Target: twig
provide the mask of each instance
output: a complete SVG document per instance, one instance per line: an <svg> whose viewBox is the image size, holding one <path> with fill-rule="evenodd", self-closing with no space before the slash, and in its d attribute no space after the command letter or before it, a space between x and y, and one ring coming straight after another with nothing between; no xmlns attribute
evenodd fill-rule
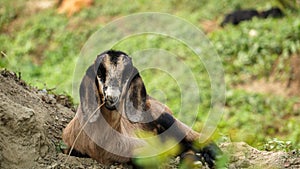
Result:
<svg viewBox="0 0 300 169"><path fill-rule="evenodd" d="M8 57L2 50L1 53L4 57L8 58Z"/></svg>
<svg viewBox="0 0 300 169"><path fill-rule="evenodd" d="M98 106L96 110L90 115L88 119L84 124L80 130L74 141L68 154L68 156L64 162L63 164L65 165L67 162L70 156L72 151L74 148L76 142L84 128L88 123L92 117L104 104L104 101L102 104Z"/></svg>

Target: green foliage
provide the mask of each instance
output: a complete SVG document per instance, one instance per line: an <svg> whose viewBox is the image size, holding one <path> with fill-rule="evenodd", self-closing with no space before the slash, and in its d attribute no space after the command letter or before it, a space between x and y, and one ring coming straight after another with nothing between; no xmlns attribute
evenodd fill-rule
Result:
<svg viewBox="0 0 300 169"><path fill-rule="evenodd" d="M213 32L209 35L215 46L217 51L222 54L227 73L239 76L238 79L242 78L241 74L249 75L256 77L269 77L273 71L281 72L282 71L289 73L289 67L285 65L291 54L299 52L300 46L300 24L299 20L295 20L293 16L287 16L286 18L280 19L269 19L263 20L255 18L251 21L242 23L237 27L229 25L225 29ZM278 61L277 66L275 63ZM279 24L281 26L275 26ZM233 63L231 64L225 64L227 63Z"/></svg>
<svg viewBox="0 0 300 169"><path fill-rule="evenodd" d="M79 30L74 31L68 28L68 20L63 16L57 15L54 11L50 10L28 18L16 18L19 20L24 20L22 25L16 30L12 30L12 34L5 34L0 36L1 42L0 46L4 59L0 59L0 66L7 67L12 70L22 72L24 79L41 88L57 88L59 92L65 91L69 93L71 92L71 87L73 71L74 70L77 57L80 51L80 47L88 37L91 30ZM80 36L75 36L76 34L80 34Z"/></svg>
<svg viewBox="0 0 300 169"><path fill-rule="evenodd" d="M68 146L61 140L56 146L56 151L58 152L62 152L64 150L68 149Z"/></svg>
<svg viewBox="0 0 300 169"><path fill-rule="evenodd" d="M13 1L7 0L2 0L0 3L0 29L2 29L10 23L14 21L14 20L20 13L21 10L22 12L22 6L24 5L24 1L18 0Z"/></svg>
<svg viewBox="0 0 300 169"><path fill-rule="evenodd" d="M159 137L155 137L152 133L148 133L144 131L137 131L137 135L148 143L148 145L135 150L134 154L135 158L134 163L135 163L146 168L166 168L162 166L166 165L169 161L170 157L173 157L177 155L180 150L180 148L176 140L169 140L163 143L162 145L162 141ZM156 145L161 145L159 146Z"/></svg>
<svg viewBox="0 0 300 169"><path fill-rule="evenodd" d="M291 127L296 127L295 120L297 116L293 111L293 107L295 100L291 99L291 100L279 97L268 96L260 94L250 93L246 92L242 90L234 90L232 91L227 91L226 107L223 119L219 124L219 129L223 133L227 133L227 135L231 141L244 141L251 145L258 147L264 142L274 137L279 137L283 139L289 138L293 143L299 143L299 139L300 131L296 129L292 130Z"/></svg>
<svg viewBox="0 0 300 169"><path fill-rule="evenodd" d="M273 138L275 139L269 140L266 144L265 142L264 148L265 150L270 151L284 151L289 152L295 149L293 146L291 141L283 141L276 139L278 138Z"/></svg>

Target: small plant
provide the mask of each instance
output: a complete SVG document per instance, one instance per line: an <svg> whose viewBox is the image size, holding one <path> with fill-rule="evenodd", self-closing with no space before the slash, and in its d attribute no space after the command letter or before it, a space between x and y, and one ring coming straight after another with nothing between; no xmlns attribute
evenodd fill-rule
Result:
<svg viewBox="0 0 300 169"><path fill-rule="evenodd" d="M282 151L289 152L294 150L295 149L291 141L283 141L276 139L278 138L273 138L275 139L270 140L264 145L264 149L268 151Z"/></svg>
<svg viewBox="0 0 300 169"><path fill-rule="evenodd" d="M61 140L56 146L56 150L57 152L61 152L66 149L68 149L68 146Z"/></svg>

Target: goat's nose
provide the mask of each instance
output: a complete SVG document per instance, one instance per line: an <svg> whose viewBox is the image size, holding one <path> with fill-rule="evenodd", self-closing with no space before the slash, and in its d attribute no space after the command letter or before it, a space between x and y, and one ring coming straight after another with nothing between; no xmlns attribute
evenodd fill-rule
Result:
<svg viewBox="0 0 300 169"><path fill-rule="evenodd" d="M106 99L110 102L112 103L116 103L119 99L119 97L115 95L108 95Z"/></svg>
<svg viewBox="0 0 300 169"><path fill-rule="evenodd" d="M120 92L118 88L116 87L108 87L106 91L106 99L109 103L110 104L116 104L114 103L118 102L120 94Z"/></svg>

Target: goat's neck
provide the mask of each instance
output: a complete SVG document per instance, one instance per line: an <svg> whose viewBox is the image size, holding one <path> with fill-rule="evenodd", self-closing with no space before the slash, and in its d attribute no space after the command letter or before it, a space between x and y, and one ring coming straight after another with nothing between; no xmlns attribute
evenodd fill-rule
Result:
<svg viewBox="0 0 300 169"><path fill-rule="evenodd" d="M116 110L109 110L105 107L101 109L101 112L104 118L109 125L114 129L118 131L120 131L121 127L121 123L120 122L122 117L121 113L120 113Z"/></svg>

